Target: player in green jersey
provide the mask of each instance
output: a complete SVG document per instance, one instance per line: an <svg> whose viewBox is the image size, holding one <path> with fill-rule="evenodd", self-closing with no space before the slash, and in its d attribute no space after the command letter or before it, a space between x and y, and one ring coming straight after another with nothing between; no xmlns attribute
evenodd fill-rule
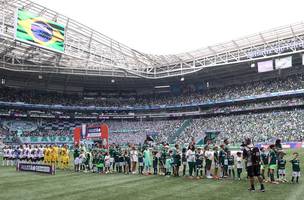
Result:
<svg viewBox="0 0 304 200"><path fill-rule="evenodd" d="M218 169L220 165L219 157L218 146L214 146L213 150L214 150L213 158L214 164L214 172L213 177L214 179L218 179L219 178L218 175Z"/></svg>
<svg viewBox="0 0 304 200"><path fill-rule="evenodd" d="M261 149L260 147L261 155L261 174L263 178L264 181L267 182L269 181L267 179L266 181L265 172L266 172L269 180L269 168L268 163L269 165L268 161L269 163L269 155L267 151L266 153L266 150L263 146Z"/></svg>
<svg viewBox="0 0 304 200"><path fill-rule="evenodd" d="M292 172L292 182L293 184L295 179L296 179L296 183L299 183L300 171L300 161L298 157L299 155L296 151L294 154L293 152L294 158L290 161L292 165L293 174Z"/></svg>
<svg viewBox="0 0 304 200"><path fill-rule="evenodd" d="M277 155L275 151L275 145L270 145L269 148L270 148L269 153L269 158L268 163L269 161L270 177L271 183L276 184L277 184L279 183L275 181L274 173L277 167Z"/></svg>
<svg viewBox="0 0 304 200"><path fill-rule="evenodd" d="M231 178L235 179L235 172L234 168L235 162L234 164L235 160L234 162L234 157L231 153L231 151L229 151L227 152L228 166L228 172L229 178Z"/></svg>
<svg viewBox="0 0 304 200"><path fill-rule="evenodd" d="M286 165L286 160L284 158L285 153L284 152L280 152L279 154L278 165L279 181L283 182L287 182L286 177L285 179L286 173L286 169L285 171Z"/></svg>

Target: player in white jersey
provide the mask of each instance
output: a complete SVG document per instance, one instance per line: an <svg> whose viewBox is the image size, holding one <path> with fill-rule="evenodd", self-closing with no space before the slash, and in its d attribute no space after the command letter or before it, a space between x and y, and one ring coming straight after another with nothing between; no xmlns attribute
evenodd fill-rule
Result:
<svg viewBox="0 0 304 200"><path fill-rule="evenodd" d="M38 149L38 159L40 164L42 164L44 160L44 149L42 145L40 145L40 147Z"/></svg>
<svg viewBox="0 0 304 200"><path fill-rule="evenodd" d="M35 146L34 145L30 152L30 156L31 160L32 163L36 163L36 157L37 153L36 155L37 150Z"/></svg>
<svg viewBox="0 0 304 200"><path fill-rule="evenodd" d="M36 146L33 146L31 152L31 161L32 163L36 163L37 159L37 151Z"/></svg>
<svg viewBox="0 0 304 200"><path fill-rule="evenodd" d="M35 147L35 160L37 164L40 163L40 157L41 155L40 151L42 150L40 148L37 144Z"/></svg>
<svg viewBox="0 0 304 200"><path fill-rule="evenodd" d="M15 147L12 147L11 150L11 166L14 166L16 162L17 155L16 154L17 152Z"/></svg>
<svg viewBox="0 0 304 200"><path fill-rule="evenodd" d="M6 160L7 158L6 166L9 166L10 164L10 147L8 146L6 150Z"/></svg>
<svg viewBox="0 0 304 200"><path fill-rule="evenodd" d="M8 159L9 163L8 164L9 166L13 166L14 156L14 152L12 146L10 146L8 150Z"/></svg>
<svg viewBox="0 0 304 200"><path fill-rule="evenodd" d="M2 149L2 166L4 166L5 158L6 160L5 155L5 151L6 147L4 146Z"/></svg>
<svg viewBox="0 0 304 200"><path fill-rule="evenodd" d="M22 145L18 146L15 153L16 155L16 160L15 158L16 164L17 166L18 162L19 164L21 160L21 156L22 146L20 146Z"/></svg>
<svg viewBox="0 0 304 200"><path fill-rule="evenodd" d="M3 166L7 166L8 160L8 147L5 146L3 149L3 160L2 164Z"/></svg>
<svg viewBox="0 0 304 200"><path fill-rule="evenodd" d="M26 151L25 146L21 146L20 158L20 162L24 163L26 160Z"/></svg>
<svg viewBox="0 0 304 200"><path fill-rule="evenodd" d="M28 150L29 150L27 145L25 145L23 151L23 159L24 163L27 163L28 161Z"/></svg>
<svg viewBox="0 0 304 200"><path fill-rule="evenodd" d="M30 146L26 146L25 151L26 149L25 153L26 163L30 163L31 159L31 146L29 145Z"/></svg>

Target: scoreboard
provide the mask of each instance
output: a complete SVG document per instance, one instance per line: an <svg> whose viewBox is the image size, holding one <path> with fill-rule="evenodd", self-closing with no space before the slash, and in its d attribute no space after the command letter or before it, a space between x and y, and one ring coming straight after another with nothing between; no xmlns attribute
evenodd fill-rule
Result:
<svg viewBox="0 0 304 200"><path fill-rule="evenodd" d="M88 125L84 124L80 127L76 127L74 130L74 144L81 144L79 143L83 140L101 140L104 147L107 148L108 148L109 129L107 124L93 125Z"/></svg>

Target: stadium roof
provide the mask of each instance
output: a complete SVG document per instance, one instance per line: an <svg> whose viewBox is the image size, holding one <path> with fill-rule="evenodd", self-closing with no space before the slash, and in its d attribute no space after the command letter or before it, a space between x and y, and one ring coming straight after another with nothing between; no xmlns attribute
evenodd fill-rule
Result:
<svg viewBox="0 0 304 200"><path fill-rule="evenodd" d="M303 51L304 31L304 23L300 23L276 28L271 30L258 33L237 39L192 51L173 55L155 55L147 54L131 48L80 23L61 14L33 2L25 0L2 0L0 13L0 67L7 70L16 71L80 75L95 76L120 77L155 79L170 77L181 76L199 71L206 68L246 62L255 62L256 60L285 55ZM17 9L23 9L49 20L54 21L65 26L65 31L64 52L62 53L25 43L15 39Z"/></svg>

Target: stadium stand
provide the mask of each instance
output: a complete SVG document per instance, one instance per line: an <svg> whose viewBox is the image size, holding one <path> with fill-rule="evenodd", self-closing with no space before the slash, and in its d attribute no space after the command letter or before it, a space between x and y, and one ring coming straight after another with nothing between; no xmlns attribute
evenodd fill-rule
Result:
<svg viewBox="0 0 304 200"><path fill-rule="evenodd" d="M228 138L232 141L237 142L241 142L243 138L250 136L256 142L262 142L275 140L277 138L281 138L285 141L302 141L304 137L304 111L295 109L290 111L273 111L265 113L251 113L235 115L220 115L211 117L188 120L185 127L185 120L173 120L133 121L127 120L115 121L107 120L106 123L110 126L110 143L134 143L138 144L144 141L146 135L153 134L156 142L166 142L168 141L180 143L190 142L192 137L204 136L205 131L210 130L218 130L220 133L218 140ZM85 121L73 121L43 120L38 120L20 121L17 125L23 124L29 126L33 126L31 131L24 131L21 136L52 136L71 135L73 128L81 125ZM16 127L8 127L9 121L2 120L2 127L0 131L1 135L12 135L16 134ZM183 128L182 133L177 133L182 126ZM13 122L19 122L15 120Z"/></svg>
<svg viewBox="0 0 304 200"><path fill-rule="evenodd" d="M147 135L153 135L156 141L167 141L169 137L173 135L178 127L180 127L183 121L184 120L165 120L163 121L107 121L111 131L110 143L124 144L129 143L133 143L138 144L143 142ZM24 130L20 136L22 137L35 136L67 136L73 134L73 129L78 126L79 127L85 121L79 121L45 120L39 119L41 120L6 120L2 119L0 134L8 136L13 136L17 134L17 129L22 129ZM90 123L91 125L94 123Z"/></svg>
<svg viewBox="0 0 304 200"><path fill-rule="evenodd" d="M96 123L105 122L109 125L111 132L110 143L142 143L146 135L153 134L156 142L177 142L179 143L190 142L192 137L203 137L206 130L218 130L220 133L218 139L228 138L235 142L240 142L244 137L251 136L255 142L260 142L273 140L276 138L281 138L286 141L302 141L304 134L304 123L303 125L304 112L300 109L304 106L302 95L297 96L247 101L232 104L216 105L199 108L199 115L194 116L180 117L180 119L143 119L140 117L137 119L129 119L112 120L99 118L102 116L117 116L118 113L108 111L102 112L92 112L53 110L31 110L27 109L5 108L0 108L1 122L0 135L12 136L16 135L18 127L26 127L20 136L54 136L69 135L73 134L74 127L81 126L82 123ZM78 105L87 106L91 105L106 106L167 105L184 105L194 103L224 100L229 100L250 95L267 94L272 92L276 92L300 89L304 88L303 75L294 75L284 79L275 79L225 87L226 88L214 88L209 90L204 93L194 92L189 93L185 92L177 96L168 95L151 97L150 96L123 98L116 98L115 102L103 97L95 98L89 100L83 97L79 96L59 94L52 92L46 92L22 90L5 87L0 88L0 101L7 102L22 102L34 104L38 104L55 105L59 104L66 105ZM149 115L154 112L148 110L141 113ZM129 116L130 113L126 112L118 115ZM169 113L171 111L163 111Z"/></svg>
<svg viewBox="0 0 304 200"><path fill-rule="evenodd" d="M240 97L264 94L268 94L273 92L277 92L300 89L304 89L304 74L294 75L287 77L289 78L267 80L251 82L241 85L237 85L227 86L223 88L212 88L206 91L200 92L195 92L187 90L182 92L180 95L173 95L172 93L166 94L159 94L143 96L138 96L113 98L105 96L97 96L93 98L86 98L85 96L66 94L62 94L51 92L29 90L21 90L4 87L0 88L0 101L11 102L21 102L35 104L60 105L96 106L107 107L121 107L140 106L163 105L183 105L206 102L229 99L235 99ZM44 98L47 94L48 98Z"/></svg>
<svg viewBox="0 0 304 200"><path fill-rule="evenodd" d="M303 121L304 117L304 110L294 110L292 111L288 111L282 112L274 111L267 113L250 114L240 115L222 116L198 119L194 119L191 124L176 140L178 142L190 142L192 137L204 136L205 131L210 130L218 130L220 133L218 140L221 141L226 138L229 138L232 142L240 143L244 140L242 139L247 137L252 138L253 141L258 142L264 142L273 141L278 138L280 138L284 141L302 141L304 138L304 125Z"/></svg>
<svg viewBox="0 0 304 200"><path fill-rule="evenodd" d="M152 134L157 142L189 142L192 137L200 137L209 129L221 131L218 139L228 138L239 143L242 137L253 134L254 141L267 141L280 136L285 140L303 140L302 116L304 89L303 23L290 25L255 34L198 50L172 55L152 55L141 52L127 46L86 26L35 3L27 1L4 1L2 5L7 10L0 16L3 43L0 47L2 64L1 68L0 105L1 135L10 136L38 136L71 135L74 128L84 123L88 124L105 122L110 125L111 142L122 143L132 142L139 143L148 134ZM55 20L59 24L69 24L63 31L61 44L50 47L45 42L33 43L31 39L15 37L19 31L24 29L23 24L15 30L20 15L36 15L51 21ZM168 90L155 89L159 86L169 86ZM88 34L79 33L79 26L83 32Z"/></svg>

